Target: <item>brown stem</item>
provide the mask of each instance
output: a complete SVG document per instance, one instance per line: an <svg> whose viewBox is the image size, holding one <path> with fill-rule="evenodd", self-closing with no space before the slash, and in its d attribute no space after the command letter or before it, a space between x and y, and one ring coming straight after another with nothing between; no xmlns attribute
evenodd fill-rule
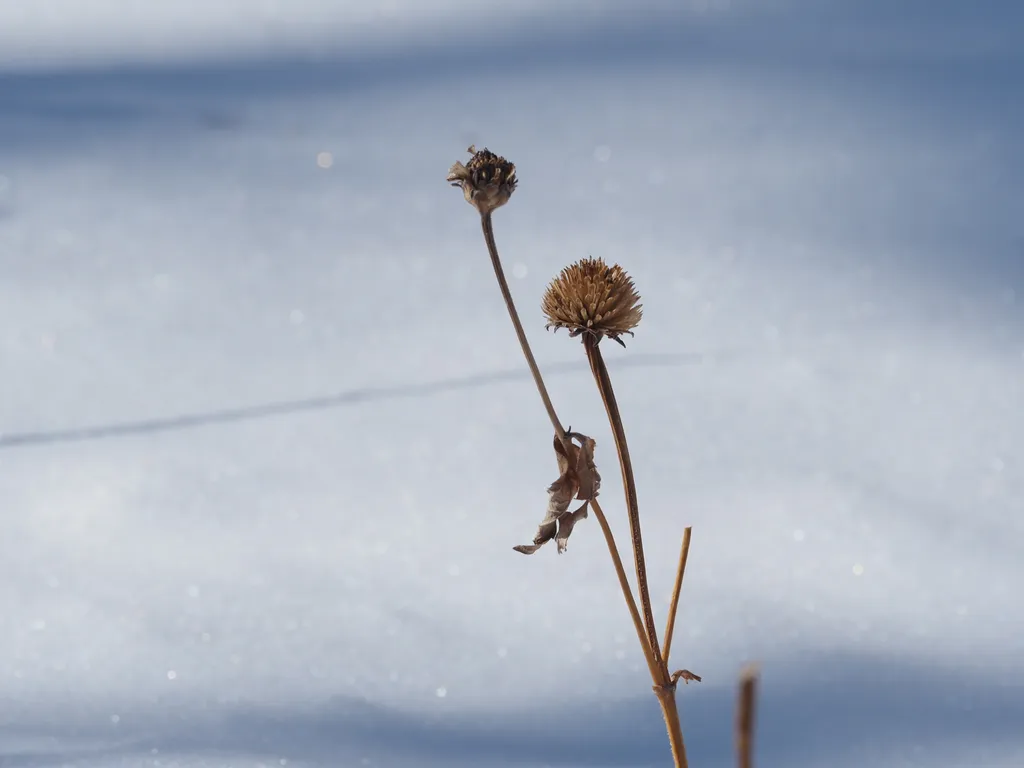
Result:
<svg viewBox="0 0 1024 768"><path fill-rule="evenodd" d="M482 212L481 217L482 229L495 274L524 355L555 432L564 443L568 440L566 433L557 415L530 347L507 283L501 263L494 237L491 212Z"/></svg>
<svg viewBox="0 0 1024 768"><path fill-rule="evenodd" d="M648 586L635 482L625 432L611 380L598 345L600 337L588 334L583 341L590 366L605 406L616 444L625 492L640 599L649 647L652 657L651 670L654 687L665 721L675 766L679 768L687 768L688 764L675 695L675 686L659 648Z"/></svg>
<svg viewBox="0 0 1024 768"><path fill-rule="evenodd" d="M660 673L656 665L632 591L630 587L614 537L605 515L597 500L593 499L590 504L598 520L606 541L613 562L622 592L626 600L637 634L643 652L651 673L653 680L658 681Z"/></svg>
<svg viewBox="0 0 1024 768"><path fill-rule="evenodd" d="M601 507L595 499L589 503L598 520L603 533L619 580L620 586L627 603L641 647L648 665L664 718L674 760L676 767L686 768L687 760L678 711L674 694L674 686L665 682L663 669L659 668L653 654L633 595L610 527Z"/></svg>
<svg viewBox="0 0 1024 768"><path fill-rule="evenodd" d="M610 378L598 345L600 337L588 334L584 344L589 362L609 418L619 458L626 499L628 517L634 553L639 595L649 642L658 667L664 667L657 638L657 631L654 621L647 578L635 482L625 432Z"/></svg>
<svg viewBox="0 0 1024 768"><path fill-rule="evenodd" d="M753 762L753 737L755 704L758 672L755 666L749 666L741 674L739 697L737 710L736 729L737 762L738 768L752 768Z"/></svg>
<svg viewBox="0 0 1024 768"><path fill-rule="evenodd" d="M679 562L668 614L662 657L667 665L669 660L679 599L687 562L692 528L688 526L684 530Z"/></svg>
<svg viewBox="0 0 1024 768"><path fill-rule="evenodd" d="M662 709L674 762L675 768L689 768L675 695L675 687L671 685L655 686L655 691Z"/></svg>
<svg viewBox="0 0 1024 768"><path fill-rule="evenodd" d="M595 343L593 353L588 345L588 354L612 423L627 491L627 500L641 600L644 610L643 624L610 528L602 509L595 499L590 502L600 524L647 663L649 668L665 721L675 765L679 768L688 768L674 692L674 685L661 658L652 614L641 542L634 481L623 429L608 375ZM540 395L556 433L569 450L569 437L559 420L528 342L504 274L494 237L491 212L482 212L481 223L485 240L499 286L522 349ZM599 370L603 370L603 377L607 387L602 386Z"/></svg>

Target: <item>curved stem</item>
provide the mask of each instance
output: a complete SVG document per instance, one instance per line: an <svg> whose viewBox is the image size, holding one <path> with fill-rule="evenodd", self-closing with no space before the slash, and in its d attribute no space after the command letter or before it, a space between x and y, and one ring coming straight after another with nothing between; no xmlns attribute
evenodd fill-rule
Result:
<svg viewBox="0 0 1024 768"><path fill-rule="evenodd" d="M616 444L625 492L641 606L651 655L651 671L655 691L663 713L675 765L679 768L685 768L688 764L675 695L675 687L661 654L651 604L642 539L635 481L624 428L610 377L599 348L600 337L588 334L583 342L591 369L604 403Z"/></svg>
<svg viewBox="0 0 1024 768"><path fill-rule="evenodd" d="M627 503L643 616L642 621L608 522L596 498L590 501L601 527L648 666L665 721L674 762L677 768L687 768L687 761L672 681L661 655L652 613L639 525L639 517L634 480L623 428L609 377L595 342L591 344L589 338L585 348L612 424L627 494ZM504 274L494 237L490 211L481 214L482 229L495 274L523 353L556 434L569 451L570 440L557 415L530 347Z"/></svg>
<svg viewBox="0 0 1024 768"><path fill-rule="evenodd" d="M647 577L634 475L624 429L611 381L598 345L600 337L587 334L584 344L589 362L609 418L619 458L626 498L627 510L632 540L640 600L646 629L653 656L660 669L663 665L653 614Z"/></svg>
<svg viewBox="0 0 1024 768"><path fill-rule="evenodd" d="M613 534L601 507L596 499L592 499L589 503L597 518L603 533L615 568L618 579L635 627L640 644L652 676L652 680L657 681L660 677L660 673L655 663L650 644L647 638L639 611L625 572Z"/></svg>
<svg viewBox="0 0 1024 768"><path fill-rule="evenodd" d="M508 286L501 263L494 237L490 212L481 213L481 222L484 236L496 277L521 347L546 410L556 433L563 442L567 441L566 433L557 415L530 347Z"/></svg>

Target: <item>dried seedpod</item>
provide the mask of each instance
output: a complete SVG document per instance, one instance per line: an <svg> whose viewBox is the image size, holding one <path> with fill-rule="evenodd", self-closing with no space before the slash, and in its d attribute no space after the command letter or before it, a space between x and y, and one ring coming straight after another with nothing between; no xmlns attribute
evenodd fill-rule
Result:
<svg viewBox="0 0 1024 768"><path fill-rule="evenodd" d="M587 334L599 339L608 337L624 345L620 337L624 334L631 334L642 318L642 305L632 280L619 265L607 265L603 259L587 258L567 267L551 283L543 296L542 309L548 321L546 328L567 328L572 337Z"/></svg>
<svg viewBox="0 0 1024 768"><path fill-rule="evenodd" d="M461 187L467 201L482 214L489 213L507 203L517 186L515 165L485 148L477 151L472 144L467 150L472 156L468 163L457 162L451 166L447 179L454 186Z"/></svg>
<svg viewBox="0 0 1024 768"><path fill-rule="evenodd" d="M451 166L447 178L451 185L462 188L466 200L478 211L485 242L502 296L535 384L556 434L564 435L565 431L555 411L538 366L532 352L505 276L493 231L492 212L507 202L518 185L515 164L487 149L478 151L471 145L467 150L472 156L468 163L457 162Z"/></svg>

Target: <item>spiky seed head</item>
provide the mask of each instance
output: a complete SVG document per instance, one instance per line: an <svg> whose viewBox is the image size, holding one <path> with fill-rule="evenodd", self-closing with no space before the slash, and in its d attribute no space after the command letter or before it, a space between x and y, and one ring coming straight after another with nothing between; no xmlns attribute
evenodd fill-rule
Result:
<svg viewBox="0 0 1024 768"><path fill-rule="evenodd" d="M478 151L471 145L467 150L472 156L468 163L457 162L450 168L447 179L454 186L461 187L467 201L482 214L486 214L507 203L517 185L516 170L514 164L486 149Z"/></svg>
<svg viewBox="0 0 1024 768"><path fill-rule="evenodd" d="M621 335L631 334L642 318L642 306L633 282L619 265L608 266L602 259L587 258L564 269L550 284L543 297L542 308L548 321L547 328L567 328L571 337L586 334L595 336L597 341L604 336L622 344Z"/></svg>

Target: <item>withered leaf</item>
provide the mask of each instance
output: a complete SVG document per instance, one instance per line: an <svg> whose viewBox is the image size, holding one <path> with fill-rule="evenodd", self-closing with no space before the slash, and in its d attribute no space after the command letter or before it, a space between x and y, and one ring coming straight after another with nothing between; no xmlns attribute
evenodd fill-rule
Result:
<svg viewBox="0 0 1024 768"><path fill-rule="evenodd" d="M571 440L564 442L556 435L554 439L554 445L560 476L548 489L549 498L545 516L541 522L531 545L518 545L513 548L522 554L532 554L554 537L559 554L565 551L568 539L575 524L588 516L588 502L595 497L600 486L600 476L597 472L593 459L595 442L586 436L576 433L570 433L570 437L580 441L581 446L576 446ZM569 512L569 506L574 498L584 500L584 504L574 511Z"/></svg>
<svg viewBox="0 0 1024 768"><path fill-rule="evenodd" d="M691 681L700 682L702 681L702 677L687 670L683 669L682 670L678 670L671 675L671 681L674 686L679 680L683 680L686 685Z"/></svg>
<svg viewBox="0 0 1024 768"><path fill-rule="evenodd" d="M596 468L594 460L594 452L596 444L593 439L578 433L570 433L570 436L580 441L581 447L572 446L576 451L577 455L575 463L580 485L576 498L580 500L590 500L596 498L600 489L601 477Z"/></svg>
<svg viewBox="0 0 1024 768"><path fill-rule="evenodd" d="M567 547L567 541L575 524L579 521L588 517L588 508L589 502L584 502L577 510L563 514L558 521L558 528L556 536L556 542L557 550L559 554L563 553Z"/></svg>

